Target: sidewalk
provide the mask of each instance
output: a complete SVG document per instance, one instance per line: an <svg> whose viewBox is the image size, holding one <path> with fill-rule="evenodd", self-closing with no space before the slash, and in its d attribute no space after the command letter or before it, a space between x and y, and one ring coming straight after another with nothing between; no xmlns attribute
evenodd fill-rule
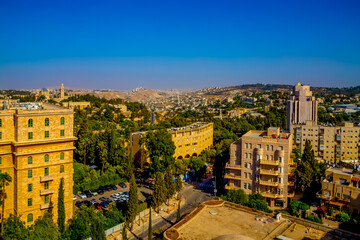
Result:
<svg viewBox="0 0 360 240"><path fill-rule="evenodd" d="M160 208L159 214L152 209L152 219L153 233L157 229L153 226L155 226L162 222L164 224L168 223L169 224L173 224L172 220L173 216L172 216L177 210L178 206L178 202L175 198L170 200L169 205L163 204ZM138 239L137 235L145 233L146 236L148 231L149 217L149 209L146 209L138 215L134 222L133 228L131 232L127 231L128 239ZM121 232L123 231L119 231L112 234L107 237L107 240L122 240ZM181 209L185 204L185 200L182 196L181 203ZM140 220L139 218L140 215Z"/></svg>

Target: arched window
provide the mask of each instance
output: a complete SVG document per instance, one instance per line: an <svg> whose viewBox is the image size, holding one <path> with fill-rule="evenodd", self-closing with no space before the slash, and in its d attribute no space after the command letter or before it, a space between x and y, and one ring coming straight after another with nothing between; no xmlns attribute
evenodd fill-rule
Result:
<svg viewBox="0 0 360 240"><path fill-rule="evenodd" d="M45 118L45 126L49 126L49 118Z"/></svg>
<svg viewBox="0 0 360 240"><path fill-rule="evenodd" d="M61 165L60 168L60 173L63 173L64 171L64 165Z"/></svg>
<svg viewBox="0 0 360 240"><path fill-rule="evenodd" d="M33 220L33 214L28 214L27 217L27 222L32 222Z"/></svg>
<svg viewBox="0 0 360 240"><path fill-rule="evenodd" d="M29 119L28 122L28 127L33 127L33 119Z"/></svg>
<svg viewBox="0 0 360 240"><path fill-rule="evenodd" d="M45 162L49 162L49 155L46 154L44 158Z"/></svg>
<svg viewBox="0 0 360 240"><path fill-rule="evenodd" d="M32 164L32 157L30 157L32 156L28 157L28 164Z"/></svg>
<svg viewBox="0 0 360 240"><path fill-rule="evenodd" d="M64 153L62 153L64 152L60 153L60 160L64 160Z"/></svg>
<svg viewBox="0 0 360 240"><path fill-rule="evenodd" d="M63 117L61 117L60 124L63 125L65 124L65 118Z"/></svg>

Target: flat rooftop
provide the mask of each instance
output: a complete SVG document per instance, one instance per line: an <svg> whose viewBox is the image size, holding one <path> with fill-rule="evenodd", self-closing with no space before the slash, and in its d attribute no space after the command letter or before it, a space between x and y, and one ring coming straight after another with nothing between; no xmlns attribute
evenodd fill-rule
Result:
<svg viewBox="0 0 360 240"><path fill-rule="evenodd" d="M206 125L210 123L207 122L198 122L184 127L172 128L167 129L169 132L176 131L189 130L198 128Z"/></svg>
<svg viewBox="0 0 360 240"><path fill-rule="evenodd" d="M52 104L37 102L29 102L25 103L12 103L11 105L3 104L0 110L16 110L29 111L48 110L64 110L68 108L66 108Z"/></svg>
<svg viewBox="0 0 360 240"><path fill-rule="evenodd" d="M179 239L188 240L186 239L219 240L241 240L273 239L277 236L281 235L290 239L333 239L331 235L323 231L311 228L311 232L308 227L306 227L300 224L295 224L286 219L281 219L278 223L274 218L258 212L254 212L244 211L240 209L235 209L225 205L221 206L207 207L203 210L199 212L188 221L188 223L184 224L177 229Z"/></svg>

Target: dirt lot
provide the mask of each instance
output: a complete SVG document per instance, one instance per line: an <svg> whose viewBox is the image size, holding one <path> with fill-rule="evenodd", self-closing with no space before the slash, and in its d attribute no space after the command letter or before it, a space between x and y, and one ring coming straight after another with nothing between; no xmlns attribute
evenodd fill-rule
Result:
<svg viewBox="0 0 360 240"><path fill-rule="evenodd" d="M195 217L195 219L179 231L181 239L189 240L202 239L204 240L209 239L209 240L219 236L233 234L239 234L255 239L262 239L275 228L280 224L276 222L266 224L255 220L255 215L236 210L231 209L227 207L217 207L215 208L208 208L204 211ZM211 210L215 210L216 215L209 214Z"/></svg>

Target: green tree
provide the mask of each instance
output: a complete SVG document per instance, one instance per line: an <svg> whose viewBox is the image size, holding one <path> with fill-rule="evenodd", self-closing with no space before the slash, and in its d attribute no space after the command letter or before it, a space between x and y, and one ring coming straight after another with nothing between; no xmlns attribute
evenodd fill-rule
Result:
<svg viewBox="0 0 360 240"><path fill-rule="evenodd" d="M151 240L153 235L152 228L152 219L151 206L149 209L149 219L148 234L148 239Z"/></svg>
<svg viewBox="0 0 360 240"><path fill-rule="evenodd" d="M20 218L16 216L11 214L4 222L4 226L3 236L5 240L11 240L15 239L20 240L25 240L29 236L29 232L27 228L26 229L25 224L24 222L20 220Z"/></svg>
<svg viewBox="0 0 360 240"><path fill-rule="evenodd" d="M177 217L177 221L180 221L181 217L181 211L180 206L181 208L180 204L181 206L180 202L181 204L181 197L178 202Z"/></svg>
<svg viewBox="0 0 360 240"><path fill-rule="evenodd" d="M133 227L133 222L135 219L136 215L138 211L139 202L138 201L138 187L136 183L134 174L133 173L131 177L130 184L129 199L127 202L127 209L126 218L129 224L131 230Z"/></svg>
<svg viewBox="0 0 360 240"><path fill-rule="evenodd" d="M127 233L127 229L126 231L127 226L126 225L126 220L125 222L122 229L122 240L128 240Z"/></svg>
<svg viewBox="0 0 360 240"><path fill-rule="evenodd" d="M292 201L289 205L290 214L294 216L297 216L297 218L300 214L299 210L305 211L311 208L310 207L308 204L307 204L301 201Z"/></svg>
<svg viewBox="0 0 360 240"><path fill-rule="evenodd" d="M57 240L59 239L61 235L56 225L53 221L52 216L50 213L45 213L44 216L38 218L35 222L33 229L30 234L28 240L35 240L42 239L53 240Z"/></svg>
<svg viewBox="0 0 360 240"><path fill-rule="evenodd" d="M64 196L64 180L65 179L61 178L60 183L58 197L58 217L57 222L59 230L61 234L64 234L65 230L65 213Z"/></svg>
<svg viewBox="0 0 360 240"><path fill-rule="evenodd" d="M175 193L175 183L173 179L174 177L170 166L168 166L165 172L165 177L164 177L166 193L167 205L169 205L169 201Z"/></svg>
<svg viewBox="0 0 360 240"><path fill-rule="evenodd" d="M155 188L153 193L152 206L157 212L159 211L158 207L166 201L166 193L164 177L162 173L160 172L159 171L156 175L155 182Z"/></svg>
<svg viewBox="0 0 360 240"><path fill-rule="evenodd" d="M225 195L223 195L220 197L226 201L227 201L242 205L247 205L249 201L248 195L245 193L243 189L238 189L240 190L228 190Z"/></svg>
<svg viewBox="0 0 360 240"><path fill-rule="evenodd" d="M84 165L86 165L86 148L88 145L89 143L90 145L90 139L86 137L81 140L81 141L84 147L84 152L83 150L84 158Z"/></svg>
<svg viewBox="0 0 360 240"><path fill-rule="evenodd" d="M254 194L249 194L249 199L248 206L251 208L262 211L270 213L272 212L268 207L268 206L265 201L264 201L262 196L258 193Z"/></svg>
<svg viewBox="0 0 360 240"><path fill-rule="evenodd" d="M105 149L105 145L104 142L100 142L98 145L98 147L100 154L101 166L102 164L101 171L101 175L103 175L105 163L108 155L107 153L107 149Z"/></svg>
<svg viewBox="0 0 360 240"><path fill-rule="evenodd" d="M94 240L106 240L106 236L104 231L103 226L99 219L95 219L92 224L91 239Z"/></svg>
<svg viewBox="0 0 360 240"><path fill-rule="evenodd" d="M11 176L6 172L4 173L0 173L0 196L1 202L0 202L2 207L1 220L1 234L3 234L3 223L5 214L5 199L7 199L6 188L12 180Z"/></svg>
<svg viewBox="0 0 360 240"><path fill-rule="evenodd" d="M175 182L175 192L179 193L178 194L178 199L183 186L182 184L182 180L181 180L180 176L177 176Z"/></svg>
<svg viewBox="0 0 360 240"><path fill-rule="evenodd" d="M311 215L307 217L306 220L307 220L321 224L323 224L323 221L317 216L315 215Z"/></svg>

